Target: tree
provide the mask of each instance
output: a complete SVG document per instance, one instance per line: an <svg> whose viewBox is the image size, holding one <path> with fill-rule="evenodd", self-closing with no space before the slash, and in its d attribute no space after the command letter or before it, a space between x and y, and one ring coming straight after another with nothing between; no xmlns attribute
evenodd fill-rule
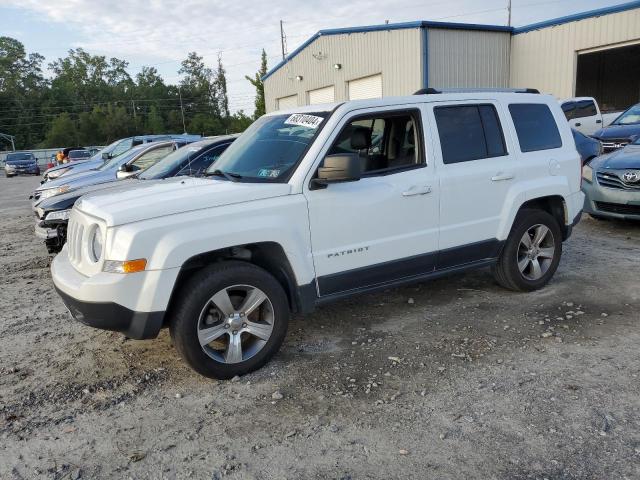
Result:
<svg viewBox="0 0 640 480"><path fill-rule="evenodd" d="M226 72L222 63L221 55L219 53L218 58L218 63L215 81L216 95L216 100L218 104L217 110L224 119L227 119L230 115L227 89Z"/></svg>
<svg viewBox="0 0 640 480"><path fill-rule="evenodd" d="M261 56L261 64L259 69L254 78L248 76L244 76L256 89L254 118L256 119L266 113L266 107L264 91L264 85L262 79L267 73L267 55L265 50L263 48Z"/></svg>
<svg viewBox="0 0 640 480"><path fill-rule="evenodd" d="M147 118L145 131L151 134L159 134L165 132L165 128L164 121L158 110L157 106L151 106Z"/></svg>
<svg viewBox="0 0 640 480"><path fill-rule="evenodd" d="M54 147L77 146L77 133L76 126L69 114L65 112L57 116L52 122L45 141L48 146Z"/></svg>
<svg viewBox="0 0 640 480"><path fill-rule="evenodd" d="M187 58L181 63L181 67L178 73L184 75L180 83L186 110L193 111L203 107L207 108L213 116L220 117L220 112L217 97L217 93L213 71L203 63L203 57L199 56L196 52L190 52Z"/></svg>

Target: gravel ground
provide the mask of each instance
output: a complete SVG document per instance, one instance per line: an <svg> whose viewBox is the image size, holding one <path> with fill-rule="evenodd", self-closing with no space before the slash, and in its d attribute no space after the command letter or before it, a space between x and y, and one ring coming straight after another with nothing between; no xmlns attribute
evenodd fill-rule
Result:
<svg viewBox="0 0 640 480"><path fill-rule="evenodd" d="M235 381L217 382L201 378L186 367L172 347L167 331L152 341L126 341L121 335L88 328L72 321L52 288L46 251L33 234L33 220L27 195L38 184L35 178L0 178L0 219L2 223L0 267L0 479L54 478L341 479L390 478L463 479L640 479L640 331L638 327L640 299L640 224L583 220L568 243L559 269L551 284L536 294L514 294L495 285L487 269L353 299L322 308L306 318L293 318L284 348L266 368Z"/></svg>

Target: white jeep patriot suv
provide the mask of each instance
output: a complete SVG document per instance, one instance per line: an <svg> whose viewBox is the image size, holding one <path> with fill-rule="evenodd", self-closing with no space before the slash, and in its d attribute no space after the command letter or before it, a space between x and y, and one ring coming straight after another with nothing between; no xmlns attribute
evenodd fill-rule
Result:
<svg viewBox="0 0 640 480"><path fill-rule="evenodd" d="M163 326L168 326L177 350L196 371L208 377L228 378L255 370L276 353L285 338L290 312L309 312L316 306L347 296L419 281L476 267L491 266L497 282L508 289L531 292L544 286L557 270L563 243L580 217L584 198L580 190L581 164L568 123L554 97L527 92L481 91L445 93L429 89L413 95L308 107L265 115L248 128L209 170L205 178L178 177L110 194L84 196L75 204L69 220L68 243L51 265L54 284L74 318L90 326L121 332L133 339L155 338Z"/></svg>

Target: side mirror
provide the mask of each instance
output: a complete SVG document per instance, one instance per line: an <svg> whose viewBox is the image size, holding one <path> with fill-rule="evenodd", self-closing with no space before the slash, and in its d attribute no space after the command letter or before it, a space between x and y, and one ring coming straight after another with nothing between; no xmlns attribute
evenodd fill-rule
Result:
<svg viewBox="0 0 640 480"><path fill-rule="evenodd" d="M112 158L110 153L104 152L103 151L102 156L101 154L103 160L110 160L108 159Z"/></svg>
<svg viewBox="0 0 640 480"><path fill-rule="evenodd" d="M325 156L323 166L318 168L317 178L312 181L316 188L323 188L332 183L350 182L360 180L362 174L360 159L357 154L337 154Z"/></svg>
<svg viewBox="0 0 640 480"><path fill-rule="evenodd" d="M128 178L136 174L136 172L134 171L128 171L120 169L120 170L117 171L116 176L117 179L120 180Z"/></svg>

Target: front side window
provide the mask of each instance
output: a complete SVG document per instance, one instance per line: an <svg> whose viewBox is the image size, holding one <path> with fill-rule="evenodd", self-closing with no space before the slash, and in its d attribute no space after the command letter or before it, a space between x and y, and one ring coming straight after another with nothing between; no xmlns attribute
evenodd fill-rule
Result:
<svg viewBox="0 0 640 480"><path fill-rule="evenodd" d="M558 148L562 147L562 140L552 113L547 105L543 104L510 104L509 109L516 131L522 152L530 152Z"/></svg>
<svg viewBox="0 0 640 480"><path fill-rule="evenodd" d="M169 145L157 148L156 148L143 154L132 162L130 165L133 168L131 169L136 171L141 170L145 170L151 166L155 164L170 153L175 149L174 145Z"/></svg>
<svg viewBox="0 0 640 480"><path fill-rule="evenodd" d="M285 183L313 142L329 114L328 112L315 113L272 115L262 117L255 122L237 139L231 145L207 171L209 175L221 173L238 181L259 182L272 182Z"/></svg>
<svg viewBox="0 0 640 480"><path fill-rule="evenodd" d="M502 156L507 154L502 128L495 107L491 105L457 105L433 108L442 150L443 163L448 164L458 163Z"/></svg>
<svg viewBox="0 0 640 480"><path fill-rule="evenodd" d="M129 138L123 140L119 143L112 149L110 153L112 158L120 155L133 147L133 139Z"/></svg>
<svg viewBox="0 0 640 480"><path fill-rule="evenodd" d="M360 159L362 174L368 174L382 173L391 169L399 169L416 166L421 163L418 149L419 141L418 123L417 118L420 113L416 112L387 113L369 117L361 117L346 124L343 128L329 151L328 155L347 153L357 154Z"/></svg>

